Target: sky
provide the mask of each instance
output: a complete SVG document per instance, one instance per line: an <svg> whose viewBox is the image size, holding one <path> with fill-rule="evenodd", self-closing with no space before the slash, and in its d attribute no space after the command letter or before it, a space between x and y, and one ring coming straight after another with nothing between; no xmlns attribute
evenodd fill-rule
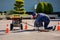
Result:
<svg viewBox="0 0 60 40"><path fill-rule="evenodd" d="M5 11L14 10L14 8L15 0L0 0L0 11ZM27 12L31 12L34 11L34 5L38 3L38 1L36 0L24 0L25 4L25 8ZM60 5L60 0L39 0L42 2L50 2L53 6L54 12L60 12L60 7L59 3Z"/></svg>

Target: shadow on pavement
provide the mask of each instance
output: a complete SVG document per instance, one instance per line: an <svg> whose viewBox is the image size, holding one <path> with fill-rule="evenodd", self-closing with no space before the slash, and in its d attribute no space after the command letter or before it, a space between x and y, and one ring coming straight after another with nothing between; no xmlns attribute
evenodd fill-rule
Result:
<svg viewBox="0 0 60 40"><path fill-rule="evenodd" d="M50 31L40 30L19 30L17 31L12 31L12 33L16 33L25 32L32 32L36 31L41 32L48 32Z"/></svg>
<svg viewBox="0 0 60 40"><path fill-rule="evenodd" d="M7 34L0 33L0 35L5 35Z"/></svg>
<svg viewBox="0 0 60 40"><path fill-rule="evenodd" d="M5 32L5 30L0 30L0 32Z"/></svg>

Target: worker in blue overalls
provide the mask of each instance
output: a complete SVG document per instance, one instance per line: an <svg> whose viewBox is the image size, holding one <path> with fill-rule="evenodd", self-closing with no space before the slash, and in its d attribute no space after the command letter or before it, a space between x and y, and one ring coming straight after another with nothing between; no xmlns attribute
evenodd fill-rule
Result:
<svg viewBox="0 0 60 40"><path fill-rule="evenodd" d="M43 21L44 23L44 29L47 30L55 30L55 27L51 26L52 27L48 27L49 23L50 23L50 19L49 16L44 13L38 13L38 14L34 12L35 13L32 13L33 18L35 18L36 19L34 23L34 27L38 27L39 30L39 27L43 26Z"/></svg>

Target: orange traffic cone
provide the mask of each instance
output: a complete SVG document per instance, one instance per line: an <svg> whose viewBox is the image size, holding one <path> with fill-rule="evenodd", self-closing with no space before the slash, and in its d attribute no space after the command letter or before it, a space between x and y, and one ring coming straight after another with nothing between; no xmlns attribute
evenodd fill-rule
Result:
<svg viewBox="0 0 60 40"><path fill-rule="evenodd" d="M58 22L57 30L60 31L60 22Z"/></svg>
<svg viewBox="0 0 60 40"><path fill-rule="evenodd" d="M9 33L8 23L6 26L6 33Z"/></svg>
<svg viewBox="0 0 60 40"><path fill-rule="evenodd" d="M27 22L26 21L25 30L29 29L28 28Z"/></svg>

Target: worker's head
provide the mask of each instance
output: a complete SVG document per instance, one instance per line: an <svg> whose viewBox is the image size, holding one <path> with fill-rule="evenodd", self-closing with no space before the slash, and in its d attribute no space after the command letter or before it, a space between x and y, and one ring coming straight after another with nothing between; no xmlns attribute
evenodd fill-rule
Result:
<svg viewBox="0 0 60 40"><path fill-rule="evenodd" d="M35 12L32 13L33 18L37 18L37 13Z"/></svg>

